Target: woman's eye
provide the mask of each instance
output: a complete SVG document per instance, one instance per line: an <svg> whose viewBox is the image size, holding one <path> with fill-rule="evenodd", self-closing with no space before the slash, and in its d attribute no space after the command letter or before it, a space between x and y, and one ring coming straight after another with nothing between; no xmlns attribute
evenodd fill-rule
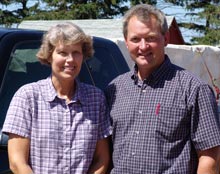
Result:
<svg viewBox="0 0 220 174"><path fill-rule="evenodd" d="M81 54L80 52L74 52L73 55L74 57L78 57L82 55Z"/></svg>
<svg viewBox="0 0 220 174"><path fill-rule="evenodd" d="M58 54L60 54L62 56L66 56L67 54L66 53L61 51L62 52L58 52Z"/></svg>

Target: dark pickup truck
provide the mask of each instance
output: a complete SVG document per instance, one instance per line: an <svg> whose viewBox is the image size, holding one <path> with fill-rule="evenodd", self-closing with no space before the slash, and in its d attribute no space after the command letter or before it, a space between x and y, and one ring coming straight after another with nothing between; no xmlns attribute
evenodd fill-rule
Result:
<svg viewBox="0 0 220 174"><path fill-rule="evenodd" d="M36 81L40 79L45 78L50 74L50 68L46 66L40 64L36 58L36 53L41 43L41 39L44 31L29 30L15 29L10 29L0 28L0 174L11 173L9 169L7 150L7 143L8 137L1 132L2 127L4 122L7 110L12 97L16 90L22 85L31 82ZM102 38L97 37L93 37L93 40L95 52L94 56L88 60L84 62L79 77L80 80L87 83L92 84L102 89L106 88L105 87L112 79L120 74L127 72L129 68L120 50L116 44L112 41Z"/></svg>

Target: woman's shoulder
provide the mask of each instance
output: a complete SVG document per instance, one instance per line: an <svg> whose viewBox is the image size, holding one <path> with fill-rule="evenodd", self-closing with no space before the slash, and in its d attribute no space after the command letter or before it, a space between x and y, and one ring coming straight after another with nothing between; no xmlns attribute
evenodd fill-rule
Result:
<svg viewBox="0 0 220 174"><path fill-rule="evenodd" d="M25 84L18 89L15 94L17 95L30 96L35 95L39 93L40 93L40 86L42 86L42 84L45 84L45 80L47 79L42 79L44 80L40 80L38 81Z"/></svg>

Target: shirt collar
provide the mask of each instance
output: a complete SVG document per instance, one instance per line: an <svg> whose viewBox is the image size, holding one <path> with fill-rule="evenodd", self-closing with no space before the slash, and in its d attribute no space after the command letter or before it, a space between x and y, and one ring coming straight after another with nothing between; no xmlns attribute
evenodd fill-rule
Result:
<svg viewBox="0 0 220 174"><path fill-rule="evenodd" d="M41 80L40 82L40 86L42 95L46 101L50 102L54 100L56 98L57 94L55 89L52 83L52 81L51 76L47 77L45 80Z"/></svg>
<svg viewBox="0 0 220 174"><path fill-rule="evenodd" d="M47 83L41 83L40 88L41 86L41 91L43 96L46 101L50 102L54 101L57 97L57 93L52 83L52 80L50 75L45 81ZM78 102L81 104L85 104L88 103L87 98L85 92L85 90L83 90L83 86L81 82L78 80L76 80L76 90L74 95L71 101L71 103Z"/></svg>
<svg viewBox="0 0 220 174"><path fill-rule="evenodd" d="M166 55L165 54L165 59L164 61L159 68L158 68L153 72L152 73L148 78L144 79L144 82L151 84L153 83L154 84L159 80L164 77L169 70L169 68L171 64L171 62L168 56ZM135 84L137 85L139 81L138 74L138 67L136 63L134 66L134 67L132 75L131 74L131 79L133 79Z"/></svg>
<svg viewBox="0 0 220 174"><path fill-rule="evenodd" d="M85 92L87 90L84 90L84 84L82 83L77 79L76 82L76 90L72 100L72 102L78 102L83 105L89 104L89 103L88 99L89 100Z"/></svg>

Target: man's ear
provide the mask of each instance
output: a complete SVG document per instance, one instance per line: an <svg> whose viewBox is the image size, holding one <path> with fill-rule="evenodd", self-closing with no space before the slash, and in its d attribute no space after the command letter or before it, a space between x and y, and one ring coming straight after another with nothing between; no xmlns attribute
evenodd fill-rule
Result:
<svg viewBox="0 0 220 174"><path fill-rule="evenodd" d="M170 40L170 35L169 31L167 31L164 36L164 46L167 46L169 44Z"/></svg>
<svg viewBox="0 0 220 174"><path fill-rule="evenodd" d="M125 37L124 36L124 40L126 47L127 49L128 47L127 42L127 38Z"/></svg>

